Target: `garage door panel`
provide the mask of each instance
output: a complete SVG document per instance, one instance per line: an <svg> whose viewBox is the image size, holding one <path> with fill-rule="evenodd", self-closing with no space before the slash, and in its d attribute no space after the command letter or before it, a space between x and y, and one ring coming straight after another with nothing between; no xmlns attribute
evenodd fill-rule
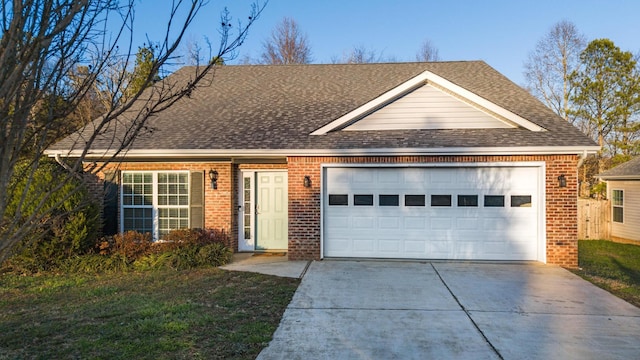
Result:
<svg viewBox="0 0 640 360"><path fill-rule="evenodd" d="M462 217L464 218L457 218L456 221L456 228L460 230L477 230L479 225L479 219L476 217L471 218L467 217Z"/></svg>
<svg viewBox="0 0 640 360"><path fill-rule="evenodd" d="M403 223L403 228L406 230L425 230L426 228L426 219L423 217L410 216L412 217L405 217Z"/></svg>
<svg viewBox="0 0 640 360"><path fill-rule="evenodd" d="M398 254L401 252L401 245L400 241L386 240L380 240L379 243L379 249L381 252L389 254L389 253Z"/></svg>
<svg viewBox="0 0 640 360"><path fill-rule="evenodd" d="M404 243L405 247L404 248L406 253L414 255L418 255L419 254L423 256L426 255L426 242L423 240L415 240L407 239Z"/></svg>
<svg viewBox="0 0 640 360"><path fill-rule="evenodd" d="M452 218L446 217L434 217L430 219L430 229L433 230L451 230L453 229L452 222Z"/></svg>
<svg viewBox="0 0 640 360"><path fill-rule="evenodd" d="M362 237L364 238L359 238L353 239L353 249L355 253L362 252L373 252L375 248L375 241L369 237Z"/></svg>
<svg viewBox="0 0 640 360"><path fill-rule="evenodd" d="M468 168L423 168L417 167L399 168L349 168L329 167L325 169L323 204L323 226L324 256L333 257L426 258L441 259L532 260L538 259L541 199L539 195L540 167L524 167L486 166ZM348 196L348 203L343 206L328 206L328 194L340 194ZM431 195L443 195L451 198L450 206L433 206ZM364 195L374 202L359 207L354 204L354 195ZM526 196L513 201L529 207L511 207L512 196ZM414 206L407 206L406 195L413 195Z"/></svg>
<svg viewBox="0 0 640 360"><path fill-rule="evenodd" d="M378 228L381 229L389 229L396 230L396 231L400 229L401 220L399 216L392 217L388 216L378 217Z"/></svg>
<svg viewBox="0 0 640 360"><path fill-rule="evenodd" d="M352 218L352 228L358 230L358 229L363 230L370 230L375 228L375 221L374 217L368 216L356 216Z"/></svg>

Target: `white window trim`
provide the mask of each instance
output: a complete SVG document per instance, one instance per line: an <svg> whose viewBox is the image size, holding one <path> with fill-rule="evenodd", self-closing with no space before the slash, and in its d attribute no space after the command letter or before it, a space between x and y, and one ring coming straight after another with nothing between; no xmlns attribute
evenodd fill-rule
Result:
<svg viewBox="0 0 640 360"><path fill-rule="evenodd" d="M622 189L612 189L611 198L611 207L612 211L611 216L611 221L616 223L623 224L624 224L624 190ZM614 209L617 208L621 208L622 210L622 221L616 221L614 218ZM621 204L616 206L615 202L615 198L614 193L618 190L621 194Z"/></svg>
<svg viewBox="0 0 640 360"><path fill-rule="evenodd" d="M120 220L119 229L121 233L124 232L124 208L152 208L152 237L153 241L159 241L159 207L166 208L187 208L187 213L190 221L191 190L190 177L189 171L183 170L164 170L160 171L142 170L125 170L121 172L119 204ZM187 205L164 205L160 206L158 200L158 173L177 174L186 174L188 190L187 191L188 201ZM124 205L124 193L123 189L124 183L124 178L125 174L147 174L152 173L152 205Z"/></svg>

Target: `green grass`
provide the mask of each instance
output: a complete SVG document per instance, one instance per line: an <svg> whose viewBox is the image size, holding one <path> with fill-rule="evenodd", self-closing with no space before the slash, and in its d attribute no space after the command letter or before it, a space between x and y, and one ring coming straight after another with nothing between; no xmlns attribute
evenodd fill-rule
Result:
<svg viewBox="0 0 640 360"><path fill-rule="evenodd" d="M579 243L579 269L574 271L577 274L596 285L637 306L640 307L640 246L632 244L625 244L602 240L581 240Z"/></svg>
<svg viewBox="0 0 640 360"><path fill-rule="evenodd" d="M184 271L162 271L93 276L87 275L53 275L21 276L6 274L0 276L0 359L61 359L80 358L105 359L253 359L270 341L283 313L298 285L300 280L249 273L223 271L215 268Z"/></svg>

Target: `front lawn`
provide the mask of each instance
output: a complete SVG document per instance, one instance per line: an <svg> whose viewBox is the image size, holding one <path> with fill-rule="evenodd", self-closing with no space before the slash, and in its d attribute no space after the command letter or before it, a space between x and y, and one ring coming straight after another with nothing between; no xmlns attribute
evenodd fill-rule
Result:
<svg viewBox="0 0 640 360"><path fill-rule="evenodd" d="M581 240L579 243L579 265L580 269L573 271L577 274L596 285L637 306L640 307L640 246L631 244L625 244L602 240Z"/></svg>
<svg viewBox="0 0 640 360"><path fill-rule="evenodd" d="M82 358L105 359L254 359L270 340L300 280L249 273L225 271L213 268L184 271L171 270L123 273L110 275L54 275L20 276L9 274L0 275L0 359L37 358L41 359Z"/></svg>

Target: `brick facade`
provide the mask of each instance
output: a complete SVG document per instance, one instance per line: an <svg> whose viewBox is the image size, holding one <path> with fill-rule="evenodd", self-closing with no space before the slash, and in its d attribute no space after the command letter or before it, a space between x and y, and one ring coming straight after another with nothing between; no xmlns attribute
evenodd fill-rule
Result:
<svg viewBox="0 0 640 360"><path fill-rule="evenodd" d="M412 163L517 162L545 162L546 166L545 188L546 237L547 263L573 268L578 266L577 241L577 167L578 157L574 155L555 155L541 156L411 156L389 157L288 157L289 181L289 259L320 259L320 209L321 205L320 188L321 164L332 163L354 164L369 163L381 164ZM558 187L558 177L561 173L566 176L567 186L563 188ZM312 180L312 188L303 188L303 176L310 176Z"/></svg>
<svg viewBox="0 0 640 360"><path fill-rule="evenodd" d="M205 190L205 227L223 230L230 235L230 245L236 252L238 248L238 187L241 170L249 170L288 169L288 201L289 227L288 251L290 260L311 259L320 259L321 165L327 163L359 164L364 163L387 164L410 163L427 163L530 162L546 162L545 196L547 262L571 268L577 267L577 167L578 157L574 155L538 156L409 156L387 157L289 157L286 164L233 164L226 162L133 162L110 165L107 169L145 171L179 170L200 171L204 172ZM217 191L210 188L208 175L209 169L216 169L219 174ZM558 177L561 173L565 175L568 185L562 189L558 185ZM306 175L311 178L311 187L305 188L302 181Z"/></svg>

